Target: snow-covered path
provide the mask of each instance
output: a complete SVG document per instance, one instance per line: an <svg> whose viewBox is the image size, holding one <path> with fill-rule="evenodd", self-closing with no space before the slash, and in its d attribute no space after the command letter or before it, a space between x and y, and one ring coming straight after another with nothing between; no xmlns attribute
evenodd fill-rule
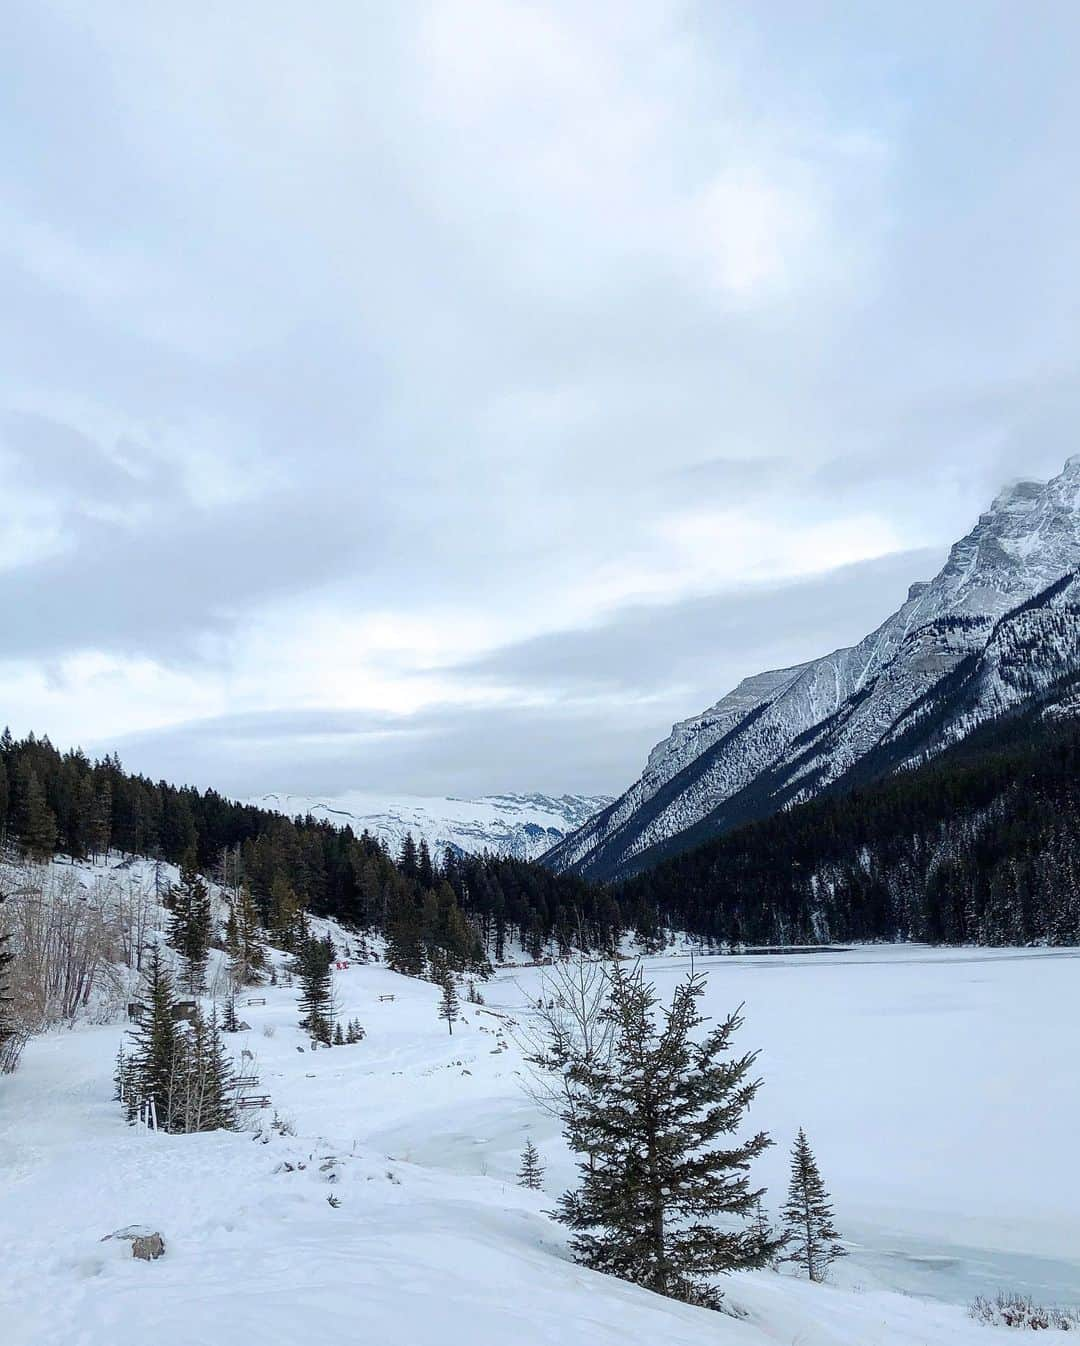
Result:
<svg viewBox="0 0 1080 1346"><path fill-rule="evenodd" d="M232 1042L257 1054L262 1081L297 1134L165 1137L128 1129L111 1099L111 1073L120 1027L80 1028L33 1042L17 1075L0 1080L0 1338L4 1346L207 1346L234 1342L468 1346L577 1346L797 1342L802 1346L990 1342L1006 1335L974 1325L960 1309L870 1288L896 1281L878 1217L834 1287L818 1287L766 1272L732 1278L728 1299L749 1314L745 1322L678 1305L579 1268L566 1260L562 1232L543 1215L570 1172L553 1123L539 1116L518 1087L519 1060L495 1016L471 1008L451 1039L436 1016L436 989L374 967L354 967L335 976L343 1019L358 1015L369 1034L361 1045L311 1052L295 1025L294 992L268 989L266 1006L241 1007L253 1030ZM961 960L961 973L987 992L957 990L956 965L921 956L903 974L895 951L863 951L844 968L726 959L713 974L717 1009L747 999L746 1046L761 1044L765 1087L754 1119L783 1136L789 1115L808 1115L845 1233L856 1229L848 1199L875 1161L874 1143L847 1162L842 1117L896 1113L890 1145L918 1113L898 1050L914 1023L944 1011L949 994L1015 1015L1005 967L1030 967L1027 1001L1077 981L1075 960ZM878 1069L866 1067L831 1108L839 1142L812 1084L839 1078L850 1055L833 1046L835 1075L799 1058L801 1032L829 1047L828 1003L856 1023L887 1024ZM1071 1154L1044 1153L1039 1162L1059 1177L1053 1201L1013 1211L1041 1231L1076 1194ZM153 1265L133 1261L126 1244L100 1241L104 1234L134 1222L160 1229L169 1247ZM521 1192L511 1179L526 1134L532 1135L549 1165L546 1195ZM912 1257L937 1257L948 1241L926 1238L935 1203L922 1191L908 1193L921 1215L908 1235ZM538 974L524 970L488 985L489 1011L522 999ZM866 1210L890 1221L887 1183L864 1191ZM994 1016L954 1043L971 1050L977 1037L1000 1038L1001 1023ZM686 967L682 959L661 959L653 967L662 986ZM955 1085L940 1107L953 1107L969 1076L957 1061ZM1003 1065L1003 1087L1025 1073L1023 1062ZM1059 1004L1060 1042L1077 1005ZM780 1175L786 1158L778 1146L769 1160ZM1057 1133L1043 1128L1038 1140L1048 1147ZM928 1194L947 1207L949 1192ZM1063 1266L1076 1255L1062 1245Z"/></svg>

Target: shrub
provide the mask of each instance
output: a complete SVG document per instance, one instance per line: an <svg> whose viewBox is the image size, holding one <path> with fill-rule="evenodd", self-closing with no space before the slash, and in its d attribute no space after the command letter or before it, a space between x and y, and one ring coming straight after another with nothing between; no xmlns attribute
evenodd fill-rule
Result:
<svg viewBox="0 0 1080 1346"><path fill-rule="evenodd" d="M1012 1293L999 1292L992 1300L982 1296L977 1297L969 1307L969 1316L984 1325L1036 1330L1055 1329L1063 1331L1080 1330L1080 1309L1076 1308L1037 1305L1030 1297Z"/></svg>

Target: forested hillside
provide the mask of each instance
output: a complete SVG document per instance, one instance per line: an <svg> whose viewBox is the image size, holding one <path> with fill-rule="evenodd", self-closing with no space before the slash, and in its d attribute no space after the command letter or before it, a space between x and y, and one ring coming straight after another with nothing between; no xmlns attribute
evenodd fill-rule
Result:
<svg viewBox="0 0 1080 1346"><path fill-rule="evenodd" d="M538 864L494 856L434 856L409 838L395 857L375 838L311 818L295 820L220 796L127 774L114 757L94 764L78 751L61 754L46 739L0 740L0 823L9 846L36 860L59 854L81 859L113 852L148 856L194 868L250 890L265 928L286 945L302 913L333 916L357 928L385 933L395 967L420 973L433 952L466 969L501 960L515 942L533 956L574 945L602 949L628 932L653 949L679 931L720 946L886 940L992 944L1080 943L1080 728L1074 720L1041 720L1028 716L994 722L928 765L863 786L829 795L741 828L614 887L551 873Z"/></svg>
<svg viewBox="0 0 1080 1346"><path fill-rule="evenodd" d="M719 942L761 944L864 940L914 940L949 943L1010 944L1080 942L1080 728L1074 720L1040 721L1031 716L994 722L927 766L819 799L747 826L665 862L621 886L619 899L645 923L651 908L654 924L668 924Z"/></svg>
<svg viewBox="0 0 1080 1346"><path fill-rule="evenodd" d="M431 855L425 843L407 838L399 854L392 857L375 837L308 816L298 821L252 805L232 802L213 790L178 787L125 772L116 756L92 763L80 750L60 752L44 737L15 741L6 730L0 740L0 837L30 860L46 860L57 854L79 859L102 857L112 852L155 858L221 877L227 887L247 886L268 932L287 944L301 912L333 917L361 929L375 929L387 935L394 965L407 972L420 972L430 951L441 951L462 968L502 958L508 941L517 940L537 957L550 940L593 948L609 946L623 927L619 909L609 891L570 876L558 877L535 864L494 856Z"/></svg>

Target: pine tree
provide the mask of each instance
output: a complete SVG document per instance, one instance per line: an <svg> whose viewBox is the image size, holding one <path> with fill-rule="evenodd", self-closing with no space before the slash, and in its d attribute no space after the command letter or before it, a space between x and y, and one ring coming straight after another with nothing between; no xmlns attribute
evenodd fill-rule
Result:
<svg viewBox="0 0 1080 1346"><path fill-rule="evenodd" d="M138 1116L140 1105L154 1101L159 1130L173 1131L179 1110L179 1085L183 1074L184 1041L174 1017L175 999L172 979L164 963L159 945L154 944L144 976L142 994L137 1007L128 1079L129 1088L125 1091L126 1111L130 1121Z"/></svg>
<svg viewBox="0 0 1080 1346"><path fill-rule="evenodd" d="M231 1065L223 1044L215 1014L207 1021L200 1011L196 1011L186 1043L184 1084L180 1112L174 1128L189 1133L233 1128L236 1123L236 1112L234 1100L235 1082Z"/></svg>
<svg viewBox="0 0 1080 1346"><path fill-rule="evenodd" d="M29 858L39 861L49 860L55 852L57 839L57 823L55 815L48 805L44 791L33 767L26 766L20 773L20 793L21 799L19 832L22 849Z"/></svg>
<svg viewBox="0 0 1080 1346"><path fill-rule="evenodd" d="M335 1024L333 1036L333 1045L345 1045L345 1037L339 1020Z"/></svg>
<svg viewBox="0 0 1080 1346"><path fill-rule="evenodd" d="M659 1026L655 1019L656 994L639 967L630 973L615 961L609 974L608 1016L614 1032L610 1058L570 1066L581 1089L563 1117L570 1146L581 1155L581 1187L560 1199L559 1218L575 1232L570 1244L580 1262L670 1296L715 1307L722 1296L703 1278L766 1262L769 1250L761 1248L750 1229L716 1228L715 1216L750 1217L761 1192L749 1188L749 1163L771 1143L763 1132L745 1141L717 1145L721 1137L734 1137L761 1083L749 1077L757 1053L721 1061L742 1021L737 1011L697 1042L694 1033L705 1021L697 1008L706 979L692 972L675 992Z"/></svg>
<svg viewBox="0 0 1080 1346"><path fill-rule="evenodd" d="M239 1023L236 1012L236 1003L235 994L230 992L224 1003L221 1023L222 1031L226 1033L235 1033L239 1031Z"/></svg>
<svg viewBox="0 0 1080 1346"><path fill-rule="evenodd" d="M179 883L171 887L167 904L170 909L167 939L170 945L180 955L183 965L181 984L190 995L195 996L205 990L205 974L209 951L211 932L211 907L209 893L205 884L192 868L184 868Z"/></svg>
<svg viewBox="0 0 1080 1346"><path fill-rule="evenodd" d="M302 945L297 958L300 993L298 1004L301 1015L300 1025L317 1041L331 1045L333 1001L331 963L333 958L333 946L329 941L309 938Z"/></svg>
<svg viewBox="0 0 1080 1346"><path fill-rule="evenodd" d="M231 903L226 929L226 945L229 958L229 972L234 986L260 985L266 968L266 955L259 934L258 914L250 889L242 883L237 890Z"/></svg>
<svg viewBox="0 0 1080 1346"><path fill-rule="evenodd" d="M756 1203L751 1227L755 1242L765 1255L767 1265L775 1269L780 1259L779 1254L787 1242L786 1236L779 1234L773 1228L760 1196Z"/></svg>
<svg viewBox="0 0 1080 1346"><path fill-rule="evenodd" d="M93 795L93 802L88 820L89 834L89 847L94 858L103 855L107 858L110 847L112 826L112 792L109 780L104 778Z"/></svg>
<svg viewBox="0 0 1080 1346"><path fill-rule="evenodd" d="M283 873L274 877L270 887L269 916L268 920L270 931L280 946L290 951L296 948L301 939L303 926L303 904Z"/></svg>
<svg viewBox="0 0 1080 1346"><path fill-rule="evenodd" d="M458 1019L460 1015L460 1008L458 996L452 973L447 967L442 973L440 980L441 984L441 996L439 1006L439 1017L447 1022L450 1036L453 1032L453 1025Z"/></svg>
<svg viewBox="0 0 1080 1346"><path fill-rule="evenodd" d="M782 1259L797 1264L812 1281L824 1281L829 1266L835 1259L846 1255L833 1224L833 1212L817 1164L801 1127L792 1152L790 1181L787 1201L782 1210L783 1222L790 1250Z"/></svg>
<svg viewBox="0 0 1080 1346"><path fill-rule="evenodd" d="M533 1190L542 1190L545 1169L537 1150L531 1139L527 1138L526 1144L522 1152L520 1165L517 1177L518 1185Z"/></svg>
<svg viewBox="0 0 1080 1346"><path fill-rule="evenodd" d="M12 1012L12 998L9 993L8 976L7 970L13 961L13 954L10 947L10 934L0 929L0 1061L4 1060L3 1051L5 1044L14 1036L15 1028ZM7 895L0 889L0 908Z"/></svg>

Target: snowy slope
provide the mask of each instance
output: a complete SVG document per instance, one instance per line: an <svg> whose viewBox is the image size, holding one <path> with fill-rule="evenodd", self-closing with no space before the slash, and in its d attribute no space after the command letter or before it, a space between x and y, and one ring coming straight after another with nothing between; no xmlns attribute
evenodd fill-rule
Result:
<svg viewBox="0 0 1080 1346"><path fill-rule="evenodd" d="M272 793L248 801L254 804L292 816L309 814L379 836L387 845L391 854L397 854L407 833L417 842L425 838L434 855L440 855L448 847L464 853L492 852L526 860L540 855L611 802L608 796L517 794L485 796L478 799L436 798L417 796L386 797L353 791L333 798Z"/></svg>
<svg viewBox="0 0 1080 1346"><path fill-rule="evenodd" d="M31 1042L18 1075L0 1079L0 1339L7 1346L219 1346L223 1343L425 1346L766 1346L988 1346L1011 1335L973 1324L960 1306L976 1292L1009 1286L1063 1302L1080 1298L1072 1124L1080 1105L1077 1073L1053 1069L1064 1044L1046 1026L1070 1024L1080 1010L1075 958L1066 953L950 953L905 948L799 958L710 960L709 1014L746 1000L745 1046L762 1046L763 1087L752 1121L773 1130L779 1143L760 1163L773 1208L781 1202L787 1143L797 1123L807 1125L852 1253L824 1288L767 1271L731 1277L726 1292L742 1321L673 1303L569 1263L563 1231L543 1215L572 1172L554 1122L538 1113L519 1088L520 1061L497 1016L537 994L537 970L510 971L486 987L488 1014L470 1008L451 1039L436 1015L437 989L368 965L334 974L343 1019L358 1015L368 1031L362 1044L312 1052L296 1025L295 991L267 987L265 1006L242 1006L252 1032L230 1041L255 1053L262 1082L296 1134L160 1136L125 1127L110 1091L119 1025L80 1027ZM165 1235L166 1257L145 1265L102 1235L132 1223L148 1224ZM526 1194L511 1182L525 1135L532 1135L549 1167L545 1193ZM649 968L666 995L686 960L659 958Z"/></svg>
<svg viewBox="0 0 1080 1346"><path fill-rule="evenodd" d="M884 770L934 753L995 714L1041 699L1050 707L1072 707L1080 668L1077 633L1080 592L1074 579L1080 563L1080 459L1077 455L1050 483L1021 482L1002 491L968 536L955 544L942 571L931 582L914 584L904 605L861 643L799 666L750 677L707 711L680 724L651 752L642 777L617 801L548 853L551 866L601 877L638 868L668 851L815 793L860 765Z"/></svg>

